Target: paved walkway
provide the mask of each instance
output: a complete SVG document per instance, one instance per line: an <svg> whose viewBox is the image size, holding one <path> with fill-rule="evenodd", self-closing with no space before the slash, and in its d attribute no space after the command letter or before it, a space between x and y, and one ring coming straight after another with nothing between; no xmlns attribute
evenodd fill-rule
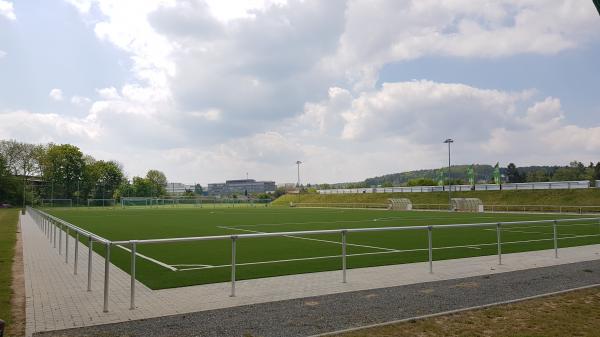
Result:
<svg viewBox="0 0 600 337"><path fill-rule="evenodd" d="M237 297L229 297L230 283L221 283L153 291L136 281L136 310L129 310L130 275L111 265L110 281L109 312L103 314L103 284L104 270L103 257L93 253L92 291L87 293L87 247L79 245L79 275L73 275L73 262L74 240L69 240L69 264L65 263L64 252L60 255L29 216L21 216L21 227L23 239L27 305L26 335L30 336L35 332L55 330L155 317L291 299L436 281L484 275L600 259L600 245L559 249L560 259L555 259L553 250L508 254L503 255L503 265L498 266L496 255L434 262L434 274L429 273L427 263L418 263L348 270L348 284L341 283L341 271L325 272L258 279L237 282Z"/></svg>

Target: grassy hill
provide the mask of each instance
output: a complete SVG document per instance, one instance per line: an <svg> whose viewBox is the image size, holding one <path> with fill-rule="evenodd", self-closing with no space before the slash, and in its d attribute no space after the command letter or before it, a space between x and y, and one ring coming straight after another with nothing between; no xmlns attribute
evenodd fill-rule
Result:
<svg viewBox="0 0 600 337"><path fill-rule="evenodd" d="M494 191L477 191L455 192L451 193L453 197L459 197L480 198L484 204L491 205L553 205L596 206L600 205L600 189L586 189L584 190L542 190ZM430 193L382 193L348 194L331 194L327 195L313 194L303 194L299 196L290 194L282 196L273 202L273 205L287 205L291 202L330 203L387 203L387 198L408 198L415 204L440 204L448 202L448 196L447 192L432 192Z"/></svg>

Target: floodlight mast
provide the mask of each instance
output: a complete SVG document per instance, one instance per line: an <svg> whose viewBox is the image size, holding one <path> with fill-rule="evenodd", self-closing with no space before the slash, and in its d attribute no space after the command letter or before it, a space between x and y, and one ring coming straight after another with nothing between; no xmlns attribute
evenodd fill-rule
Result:
<svg viewBox="0 0 600 337"><path fill-rule="evenodd" d="M448 196L449 208L450 212L452 210L451 197L451 186L452 188L451 179L451 144L455 141L452 139L448 138L443 142L448 144Z"/></svg>
<svg viewBox="0 0 600 337"><path fill-rule="evenodd" d="M297 162L296 160L297 168L297 186L296 184L298 191L297 190L298 195L298 202L300 202L300 195L301 191L300 184L300 164L302 164L302 162L298 160Z"/></svg>
<svg viewBox="0 0 600 337"><path fill-rule="evenodd" d="M300 164L302 164L302 162L300 161L296 161L297 167L297 185L296 185L299 189L300 185Z"/></svg>

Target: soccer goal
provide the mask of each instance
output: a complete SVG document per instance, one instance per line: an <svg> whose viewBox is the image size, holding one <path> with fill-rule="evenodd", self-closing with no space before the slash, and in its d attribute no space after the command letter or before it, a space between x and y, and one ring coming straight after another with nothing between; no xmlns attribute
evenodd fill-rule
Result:
<svg viewBox="0 0 600 337"><path fill-rule="evenodd" d="M156 199L151 199L151 205L156 206L175 206L175 199L164 199L158 198Z"/></svg>
<svg viewBox="0 0 600 337"><path fill-rule="evenodd" d="M480 199L476 198L451 198L452 208L457 211L472 212L484 212L484 207L483 203Z"/></svg>
<svg viewBox="0 0 600 337"><path fill-rule="evenodd" d="M121 207L130 206L148 206L150 205L152 200L151 198L143 197L123 197L125 198L121 198Z"/></svg>
<svg viewBox="0 0 600 337"><path fill-rule="evenodd" d="M41 206L44 207L72 207L73 205L72 199L41 199Z"/></svg>
<svg viewBox="0 0 600 337"><path fill-rule="evenodd" d="M116 202L115 203L115 199L88 199L87 202L87 206L90 207L114 207Z"/></svg>
<svg viewBox="0 0 600 337"><path fill-rule="evenodd" d="M391 198L393 199L388 199L389 203L389 205L388 209L393 210L412 210L412 203L410 199L406 198Z"/></svg>
<svg viewBox="0 0 600 337"><path fill-rule="evenodd" d="M201 199L194 197L175 197L177 198L173 198L175 204L178 205L186 206L201 207Z"/></svg>

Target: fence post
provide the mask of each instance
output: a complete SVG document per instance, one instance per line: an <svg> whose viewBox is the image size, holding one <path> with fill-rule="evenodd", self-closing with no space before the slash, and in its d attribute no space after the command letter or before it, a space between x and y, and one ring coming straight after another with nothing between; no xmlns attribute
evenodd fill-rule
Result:
<svg viewBox="0 0 600 337"><path fill-rule="evenodd" d="M432 264L433 260L432 249L432 231L433 227L432 226L428 226L428 246L429 264L429 272L432 273L433 273L433 268Z"/></svg>
<svg viewBox="0 0 600 337"><path fill-rule="evenodd" d="M235 292L236 272L236 240L237 236L231 236L232 244L231 259L232 257L231 266L231 292L230 297L235 297Z"/></svg>
<svg viewBox="0 0 600 337"><path fill-rule="evenodd" d="M134 310L135 308L135 284L136 262L136 242L132 240L131 243L131 288L130 299L131 301L130 306L130 310Z"/></svg>
<svg viewBox="0 0 600 337"><path fill-rule="evenodd" d="M105 247L106 251L105 252L105 262L104 283L104 303L103 312L108 312L108 302L109 282L110 260L110 242L106 242Z"/></svg>
<svg viewBox="0 0 600 337"><path fill-rule="evenodd" d="M343 279L343 283L347 283L347 253L346 249L347 243L347 232L346 230L342 230L342 261Z"/></svg>
<svg viewBox="0 0 600 337"><path fill-rule="evenodd" d="M53 222L52 221L53 225L53 248L56 248L56 238L57 224Z"/></svg>
<svg viewBox="0 0 600 337"><path fill-rule="evenodd" d="M555 258L558 258L558 249L557 232L557 220L554 220L553 225L553 230L554 244Z"/></svg>
<svg viewBox="0 0 600 337"><path fill-rule="evenodd" d="M89 236L88 241L88 274L87 287L87 291L89 292L91 291L91 287L92 267L93 245L93 241L92 236Z"/></svg>
<svg viewBox="0 0 600 337"><path fill-rule="evenodd" d="M77 275L78 261L78 250L79 238L79 234L80 233L76 232L75 242L74 251L74 275Z"/></svg>
<svg viewBox="0 0 600 337"><path fill-rule="evenodd" d="M501 265L502 265L502 261L501 244L501 223L497 223L497 246L498 260L498 264Z"/></svg>

